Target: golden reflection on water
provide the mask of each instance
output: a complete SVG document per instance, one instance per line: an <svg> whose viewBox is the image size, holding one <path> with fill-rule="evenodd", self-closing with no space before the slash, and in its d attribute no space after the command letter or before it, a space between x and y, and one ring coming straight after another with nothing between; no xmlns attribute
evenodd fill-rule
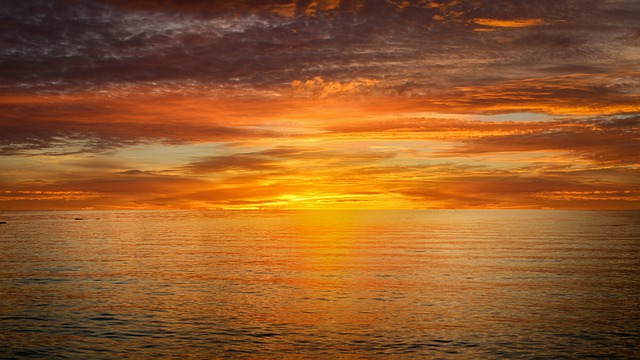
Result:
<svg viewBox="0 0 640 360"><path fill-rule="evenodd" d="M48 357L89 355L98 350L113 358L132 353L149 358L163 356L278 358L282 357L333 358L359 355L365 357L470 357L539 356L546 357L631 355L638 336L637 319L640 298L639 225L634 214L602 212L396 212L374 211L234 212L100 212L100 220L76 222L66 213L31 215L26 213L12 214L13 225L0 235L1 342L5 353Z"/></svg>
<svg viewBox="0 0 640 360"><path fill-rule="evenodd" d="M300 247L300 251L295 269L299 275L298 284L301 288L301 296L308 301L298 303L295 313L304 313L314 315L306 317L305 322L327 329L332 328L336 322L346 322L356 325L363 325L370 324L371 320L362 315L364 311L357 309L358 290L366 286L359 276L358 267L361 266L358 259L356 237L359 231L359 222L358 213L337 211L315 211L297 214L293 219L292 225L296 230L296 241Z"/></svg>
<svg viewBox="0 0 640 360"><path fill-rule="evenodd" d="M440 291L437 282L431 280L429 275L434 269L424 259L424 254L420 250L420 238L416 244L395 243L392 249L378 238L388 225L384 213L349 211L315 211L297 214L291 222L296 230L296 240L301 249L297 262L298 285L302 290L302 298L309 301L299 303L298 314L315 309L313 317L305 316L305 321L327 329L337 329L347 324L355 332L382 327L405 326L412 316L424 315L424 301L429 301L423 292L414 293L421 289L436 293ZM391 234L398 229L387 229ZM416 324L416 330L420 331L421 325Z"/></svg>

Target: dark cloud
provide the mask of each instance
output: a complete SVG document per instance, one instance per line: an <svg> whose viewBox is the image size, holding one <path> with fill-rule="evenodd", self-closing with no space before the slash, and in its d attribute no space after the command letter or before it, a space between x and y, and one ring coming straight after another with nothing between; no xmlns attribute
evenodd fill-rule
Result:
<svg viewBox="0 0 640 360"><path fill-rule="evenodd" d="M259 151L238 153L226 155L219 155L202 158L187 165L184 169L196 173L207 173L231 170L253 171L267 173L285 173L290 175L296 173L302 174L309 169L327 171L326 168L337 170L341 167L353 167L363 163L370 164L378 160L388 159L397 155L392 151L375 151L371 150L355 151L341 151L325 149L317 147L282 146Z"/></svg>
<svg viewBox="0 0 640 360"><path fill-rule="evenodd" d="M202 172L213 172L229 170L264 171L280 168L278 164L278 160L270 157L261 155L259 154L238 154L227 156L216 156L197 161L189 164L187 168L192 171L197 173Z"/></svg>
<svg viewBox="0 0 640 360"><path fill-rule="evenodd" d="M103 0L104 3L125 9L132 10L156 12L175 12L194 13L203 16L213 16L229 12L248 12L269 11L270 9L289 6L295 6L295 2L288 0L270 0L266 1L246 0L224 1L188 0Z"/></svg>
<svg viewBox="0 0 640 360"><path fill-rule="evenodd" d="M236 141L243 138L257 138L274 136L274 132L221 125L184 122L137 122L131 119L118 120L118 114L110 114L107 121L95 121L91 119L97 114L81 112L75 115L77 119L65 118L74 112L63 111L57 114L47 114L27 112L27 114L0 106L5 111L0 120L0 155L62 155L87 152L104 152L127 146L149 143L182 144L209 141ZM30 106L28 110L35 110Z"/></svg>
<svg viewBox="0 0 640 360"><path fill-rule="evenodd" d="M518 47L543 49L547 48L559 50L558 49L576 48L586 43L586 40L576 36L562 35L559 36L552 31L542 32L525 35L514 40L512 44Z"/></svg>
<svg viewBox="0 0 640 360"><path fill-rule="evenodd" d="M519 169L498 171L480 168L475 169L452 166L444 166L440 169L445 175L431 178L427 181L420 180L420 173L432 174L433 168L415 169L413 174L405 174L405 181L398 183L393 191L413 199L418 202L427 202L431 207L444 208L573 208L595 208L632 209L640 194L637 181L637 173L631 170L607 168L597 170L569 168L553 171L544 171L540 168L526 171Z"/></svg>
<svg viewBox="0 0 640 360"><path fill-rule="evenodd" d="M466 112L470 109L474 109L479 112L491 112L498 113L502 112L521 111L546 112L552 114L586 114L634 112L638 111L638 94L635 90L640 82L640 77L638 72L631 70L606 73L596 73L586 74L582 73L559 76L540 77L508 81L493 85L460 87L450 93L434 100L444 106L450 106L452 112Z"/></svg>
<svg viewBox="0 0 640 360"><path fill-rule="evenodd" d="M403 2L364 0L359 2L259 1L30 1L7 0L0 4L0 41L1 87L45 92L97 88L110 84L146 82L201 83L219 86L262 89L320 76L333 81L373 78L383 81L381 88L400 89L395 92L402 95L408 83L423 93L453 86L478 84L519 77L523 70L544 65L547 69L571 63L576 66L602 66L602 60L615 65L620 49L612 49L612 39L637 32L637 26L631 19L638 19L640 11L634 2L556 1L475 1ZM543 25L479 33L473 20L478 18L503 20L541 19ZM504 71L487 79L487 74L492 66L501 66Z"/></svg>
<svg viewBox="0 0 640 360"><path fill-rule="evenodd" d="M155 175L155 173L150 171L144 171L135 169L133 170L129 170L121 172L120 173L120 174L129 175L135 175L133 176L140 175Z"/></svg>
<svg viewBox="0 0 640 360"><path fill-rule="evenodd" d="M640 163L640 152L638 152L638 137L640 133L640 117L636 116L580 120L576 121L568 120L560 120L546 124L547 128L523 133L514 133L506 135L486 136L465 140L463 145L445 153L448 156L474 156L485 153L506 152L560 151L570 153L582 158L590 160L598 164L634 165Z"/></svg>
<svg viewBox="0 0 640 360"><path fill-rule="evenodd" d="M129 124L128 123L99 125L95 124L81 125L69 122L46 122L34 121L24 122L19 126L4 123L0 121L0 155L65 155L77 153L110 151L119 148L133 145L154 143L177 144L193 143L197 139L204 141L236 141L242 138L255 138L267 135L268 133L221 126L165 125Z"/></svg>

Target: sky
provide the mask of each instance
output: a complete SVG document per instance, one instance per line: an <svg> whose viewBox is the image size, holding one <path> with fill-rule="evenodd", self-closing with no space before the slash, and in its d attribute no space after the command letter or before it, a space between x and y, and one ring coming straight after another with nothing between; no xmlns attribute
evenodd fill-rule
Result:
<svg viewBox="0 0 640 360"><path fill-rule="evenodd" d="M631 209L640 209L640 3L636 0L324 0L224 1L174 0L3 0L0 4L0 210L43 209Z"/></svg>

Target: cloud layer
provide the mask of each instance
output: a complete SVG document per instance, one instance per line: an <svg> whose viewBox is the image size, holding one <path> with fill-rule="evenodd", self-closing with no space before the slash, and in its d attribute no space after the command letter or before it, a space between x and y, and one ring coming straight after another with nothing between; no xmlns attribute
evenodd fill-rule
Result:
<svg viewBox="0 0 640 360"><path fill-rule="evenodd" d="M411 208L503 207L510 208L637 208L640 185L638 149L640 122L640 3L630 0L456 1L396 0L153 1L6 0L0 3L0 180L0 209L24 208L131 207L313 208L318 207Z"/></svg>

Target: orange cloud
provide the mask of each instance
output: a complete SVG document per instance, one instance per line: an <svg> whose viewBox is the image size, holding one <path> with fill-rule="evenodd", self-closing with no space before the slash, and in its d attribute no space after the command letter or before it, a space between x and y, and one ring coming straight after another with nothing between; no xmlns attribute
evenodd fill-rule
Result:
<svg viewBox="0 0 640 360"><path fill-rule="evenodd" d="M329 11L334 10L341 4L341 0L312 0L306 7L304 11L305 15L310 16L315 16L318 11L325 12Z"/></svg>
<svg viewBox="0 0 640 360"><path fill-rule="evenodd" d="M513 80L495 85L477 86L465 86L457 87L457 91L438 99L433 102L445 107L449 106L452 112L487 112L491 113L529 111L551 114L566 115L585 115L627 113L640 112L640 95L632 90L640 84L640 72L634 71L622 71L614 74L574 74L554 77Z"/></svg>
<svg viewBox="0 0 640 360"><path fill-rule="evenodd" d="M317 98L324 98L337 95L344 95L365 94L371 92L371 88L375 87L380 82L377 80L366 79L360 80L355 80L343 82L325 81L320 75L304 81L299 80L295 80L290 84L294 95L303 96L307 96Z"/></svg>
<svg viewBox="0 0 640 360"><path fill-rule="evenodd" d="M517 28L537 26L542 25L545 23L543 19L514 19L504 20L500 19L480 18L476 18L472 21L479 25L490 27L509 28Z"/></svg>

